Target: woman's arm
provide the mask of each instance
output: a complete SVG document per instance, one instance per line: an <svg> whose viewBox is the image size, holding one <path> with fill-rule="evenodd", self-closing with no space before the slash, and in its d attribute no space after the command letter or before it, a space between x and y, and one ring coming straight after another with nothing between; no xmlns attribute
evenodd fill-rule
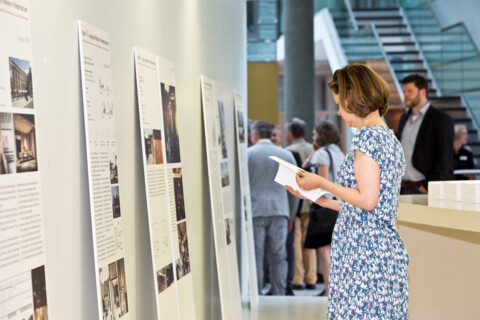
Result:
<svg viewBox="0 0 480 320"><path fill-rule="evenodd" d="M357 188L355 189L340 186L324 178L317 175L305 172L298 172L296 177L297 183L303 190L309 190L320 187L328 191L335 196L353 205L368 211L374 210L378 202L380 180L380 170L378 164L371 158L359 151L355 149L354 172L357 183ZM324 206L323 201L320 204L317 199L317 204Z"/></svg>

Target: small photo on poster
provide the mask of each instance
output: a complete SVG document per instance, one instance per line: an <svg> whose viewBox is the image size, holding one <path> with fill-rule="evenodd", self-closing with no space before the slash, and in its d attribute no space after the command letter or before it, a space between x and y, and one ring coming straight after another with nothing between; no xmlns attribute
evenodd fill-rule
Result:
<svg viewBox="0 0 480 320"><path fill-rule="evenodd" d="M161 269L156 272L158 288L158 294L159 294L168 288L174 281L174 272L172 263L170 263L170 264Z"/></svg>
<svg viewBox="0 0 480 320"><path fill-rule="evenodd" d="M223 159L227 159L228 155L227 154L226 140L225 133L225 118L223 102L219 100L218 103L219 120L220 124L220 131L219 144L221 148L222 152L222 157Z"/></svg>
<svg viewBox="0 0 480 320"><path fill-rule="evenodd" d="M9 174L16 173L15 148L14 130L13 121L13 115L10 113L0 113L0 140L1 144L0 153L0 174Z"/></svg>
<svg viewBox="0 0 480 320"><path fill-rule="evenodd" d="M117 159L117 155L115 154L111 154L110 157L109 165L110 175L110 180L111 184L117 184L118 182L118 174Z"/></svg>
<svg viewBox="0 0 480 320"><path fill-rule="evenodd" d="M113 219L117 218L121 217L120 204L119 190L119 186L113 186L112 188L111 186L112 202Z"/></svg>
<svg viewBox="0 0 480 320"><path fill-rule="evenodd" d="M36 268L31 271L32 283L33 304L34 308L34 320L48 320L47 296L46 291L45 270L44 266L39 266L41 267Z"/></svg>
<svg viewBox="0 0 480 320"><path fill-rule="evenodd" d="M24 114L14 114L13 119L15 139L16 154L16 169L17 173L26 172L37 171L37 161L36 138L35 124L34 115Z"/></svg>
<svg viewBox="0 0 480 320"><path fill-rule="evenodd" d="M175 199L175 203L177 222L178 222L185 219L186 217L185 212L184 195L183 190L182 169L180 168L174 168L172 169L173 173L173 180Z"/></svg>
<svg viewBox="0 0 480 320"><path fill-rule="evenodd" d="M239 142L241 143L245 143L245 125L242 111L238 110L237 110L238 128L238 134Z"/></svg>
<svg viewBox="0 0 480 320"><path fill-rule="evenodd" d="M124 259L123 258L99 269L100 286L103 314L102 320L118 320L128 312L128 306Z"/></svg>
<svg viewBox="0 0 480 320"><path fill-rule="evenodd" d="M227 245L231 244L231 219L227 218L225 220L226 237Z"/></svg>
<svg viewBox="0 0 480 320"><path fill-rule="evenodd" d="M167 163L176 163L181 162L180 156L179 139L177 127L176 116L176 102L175 87L171 86L161 83L162 107L163 111L163 115L165 134L165 143L167 159Z"/></svg>
<svg viewBox="0 0 480 320"><path fill-rule="evenodd" d="M228 166L228 162L223 162L219 165L221 165L221 177L222 187L225 187L229 185L230 184L229 179L229 173Z"/></svg>
<svg viewBox="0 0 480 320"><path fill-rule="evenodd" d="M24 60L17 58L13 57L9 57L10 82L11 88L11 97L12 107L19 108L28 108L33 109L34 107L33 97L32 74L32 70L30 61Z"/></svg>
<svg viewBox="0 0 480 320"><path fill-rule="evenodd" d="M190 272L190 266L189 255L188 242L186 222L185 220L177 225L178 236L180 256L180 266L182 273L181 271L182 276L184 276Z"/></svg>
<svg viewBox="0 0 480 320"><path fill-rule="evenodd" d="M161 131L154 129L144 129L144 138L146 158L146 164L148 165L163 164L162 144L161 135Z"/></svg>

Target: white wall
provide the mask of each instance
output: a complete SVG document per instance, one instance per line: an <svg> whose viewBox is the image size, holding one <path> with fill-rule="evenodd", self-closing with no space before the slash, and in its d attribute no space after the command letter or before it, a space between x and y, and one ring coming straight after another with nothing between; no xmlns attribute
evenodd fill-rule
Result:
<svg viewBox="0 0 480 320"><path fill-rule="evenodd" d="M227 136L231 170L236 173L234 143L233 87L246 95L246 23L245 2L241 0L85 0L79 1L55 0L31 1L32 42L34 59L33 73L42 193L45 220L47 260L47 290L50 319L97 319L97 310L92 235L89 207L85 143L81 99L76 19L82 20L107 31L110 37L118 145L119 175L126 255L127 283L130 319L155 319L155 304L142 165L138 118L135 97L133 54L132 47L137 46L173 61L176 69L178 120L184 175L184 186L195 299L198 319L217 319L220 311L210 211L207 171L202 121L199 74L224 82L224 103L226 108ZM237 194L237 181L233 179L234 194Z"/></svg>

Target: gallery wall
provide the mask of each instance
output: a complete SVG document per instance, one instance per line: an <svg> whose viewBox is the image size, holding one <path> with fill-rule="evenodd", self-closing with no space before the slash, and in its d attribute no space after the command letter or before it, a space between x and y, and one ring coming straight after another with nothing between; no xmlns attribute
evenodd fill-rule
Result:
<svg viewBox="0 0 480 320"><path fill-rule="evenodd" d="M31 13L33 60L33 79L37 113L36 123L45 230L47 288L49 315L51 319L97 319L97 309L95 273L85 146L76 20L81 20L109 32L112 64L114 104L117 130L119 179L121 186L121 208L124 221L124 230L129 308L130 319L156 319L156 314L142 160L135 90L133 47L138 46L174 62L176 70L176 86L179 132L184 174L184 192L190 242L190 251L197 319L219 319L220 307L213 241L200 93L200 75L205 75L223 83L227 128L227 144L230 151L229 162L232 174L236 172L234 133L233 88L246 95L246 32L245 0L203 0L71 1L48 0L44 1L31 1ZM238 193L238 181L231 175L234 196Z"/></svg>

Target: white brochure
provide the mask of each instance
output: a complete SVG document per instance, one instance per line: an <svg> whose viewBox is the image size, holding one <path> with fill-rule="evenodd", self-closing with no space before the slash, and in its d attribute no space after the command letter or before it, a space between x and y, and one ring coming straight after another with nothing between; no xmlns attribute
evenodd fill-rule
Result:
<svg viewBox="0 0 480 320"><path fill-rule="evenodd" d="M298 167L275 156L270 156L269 158L279 163L279 167L274 181L284 186L289 186L296 191L306 198L314 202L318 200L322 196L329 193L327 190L320 188L313 189L308 191L300 188L296 181L296 173L300 171L306 172L305 170Z"/></svg>
<svg viewBox="0 0 480 320"><path fill-rule="evenodd" d="M37 137L36 110L33 79L32 75L35 71L32 59L32 45L29 1L25 0L0 1L0 132L1 136L0 161L0 319L48 319L43 218L41 195L39 150L40 146Z"/></svg>
<svg viewBox="0 0 480 320"><path fill-rule="evenodd" d="M187 229L187 216L185 210L185 199L183 191L183 177L177 121L177 104L175 86L174 64L144 50L135 47L135 64L140 127L140 141L142 145L145 183L146 187L147 205L153 265L153 280L155 284L158 319L196 319Z"/></svg>
<svg viewBox="0 0 480 320"><path fill-rule="evenodd" d="M230 183L230 171L228 165L228 152L225 137L225 113L222 96L222 85L203 76L201 80L204 127L208 169L214 238L217 264L218 279L220 290L222 319L242 319L241 299L236 251L234 219Z"/></svg>
<svg viewBox="0 0 480 320"><path fill-rule="evenodd" d="M234 89L234 101L235 109L237 150L240 181L240 191L242 200L241 204L242 214L241 220L242 224L242 237L243 241L242 246L242 266L243 274L247 276L242 278L242 301L249 302L250 308L255 308L258 304L259 297L257 280L254 242L250 192L250 188L248 172L247 143L247 120L244 116L243 103L243 96Z"/></svg>
<svg viewBox="0 0 480 320"><path fill-rule="evenodd" d="M118 165L117 145L115 119L109 39L108 34L104 31L78 20L78 30L80 57L83 102L88 174L95 263L97 284L97 297L99 318L107 320L129 319L128 307L127 274L125 267L125 260L123 230L123 215L128 214L121 209L122 196L118 174L121 169Z"/></svg>

